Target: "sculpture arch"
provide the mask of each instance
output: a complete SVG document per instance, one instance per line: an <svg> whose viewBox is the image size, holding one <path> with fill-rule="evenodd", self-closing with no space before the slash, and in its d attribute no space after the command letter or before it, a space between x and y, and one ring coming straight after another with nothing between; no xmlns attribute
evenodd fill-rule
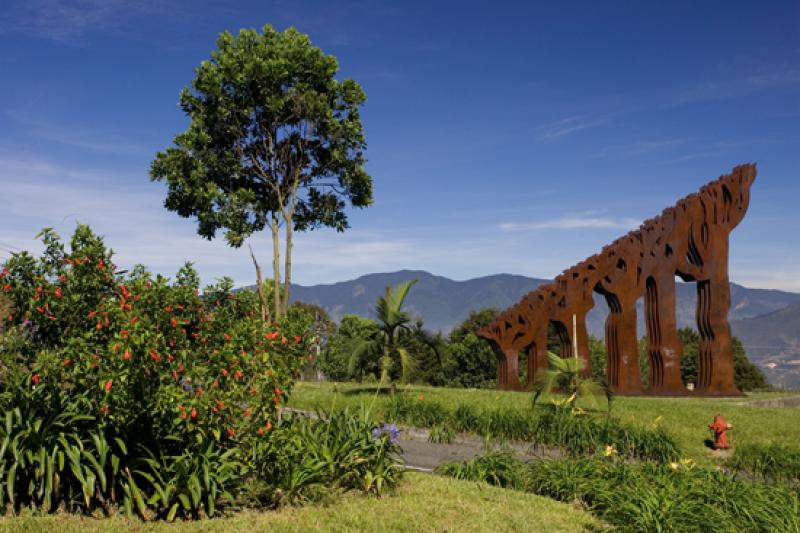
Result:
<svg viewBox="0 0 800 533"><path fill-rule="evenodd" d="M547 328L550 323L556 324L564 355L576 344L578 356L585 361L584 373L590 373L586 316L593 305L593 292L602 295L610 307L605 327L608 383L617 394L683 395L690 393L681 382L680 366L682 346L677 335L675 311L675 276L697 283L697 327L701 337L698 378L694 393L702 395L741 395L734 383L732 348L728 316L730 301L728 270L729 234L743 218L749 205L750 189L756 177L755 164L739 166L663 211L658 217L647 220L638 228L603 248L601 252L566 270L553 281L526 295L520 302L499 314L493 323L479 331L478 335L490 343L498 357L498 388L516 390L526 388L518 379L518 356L521 350L529 349L527 380L529 386L546 366ZM643 296L651 386L643 388L639 371L636 331L637 317L636 300Z"/></svg>

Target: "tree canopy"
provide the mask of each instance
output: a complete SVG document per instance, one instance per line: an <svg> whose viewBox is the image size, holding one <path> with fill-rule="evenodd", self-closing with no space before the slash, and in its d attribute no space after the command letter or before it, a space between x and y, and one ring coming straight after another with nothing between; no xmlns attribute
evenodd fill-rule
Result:
<svg viewBox="0 0 800 533"><path fill-rule="evenodd" d="M197 218L199 235L211 240L222 229L227 243L238 248L248 236L269 227L272 233L274 278L276 286L280 283L279 226L285 230L284 300L280 302L280 290L273 291L277 316L288 307L291 272L292 233L327 226L343 232L349 225L345 206L364 207L372 203L372 180L364 168L366 144L359 109L367 96L353 79L336 80L338 65L336 58L311 45L309 37L292 28L281 32L268 25L260 32L245 28L236 36L224 31L217 40L217 50L195 70L194 81L180 93L180 107L191 120L187 130L175 137L173 146L157 154L151 165L151 179L166 182L168 191L164 207L182 216Z"/></svg>

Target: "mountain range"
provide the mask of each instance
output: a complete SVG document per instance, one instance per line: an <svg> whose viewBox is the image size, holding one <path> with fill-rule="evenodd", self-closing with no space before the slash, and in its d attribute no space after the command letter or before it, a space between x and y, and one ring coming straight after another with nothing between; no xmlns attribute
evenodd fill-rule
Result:
<svg viewBox="0 0 800 533"><path fill-rule="evenodd" d="M423 318L427 330L447 332L466 318L471 310L492 307L502 310L518 302L526 293L551 280L508 274L500 274L459 281L417 270L403 270L398 272L368 274L353 280L310 286L292 285L292 300L315 304L325 309L333 319L338 321L346 314L355 314L365 317L374 317L373 309L377 298L382 295L386 287L411 279L418 280L409 293L405 307L412 315ZM748 288L731 282L731 306L729 314L733 334L741 339L751 360L763 368L773 384L788 387L800 387L800 294L776 290ZM694 327L696 292L694 283L678 282L676 294L676 319L679 327ZM596 294L594 307L587 317L587 326L591 334L602 337L608 309L604 299ZM639 305L639 337L644 335L642 301Z"/></svg>

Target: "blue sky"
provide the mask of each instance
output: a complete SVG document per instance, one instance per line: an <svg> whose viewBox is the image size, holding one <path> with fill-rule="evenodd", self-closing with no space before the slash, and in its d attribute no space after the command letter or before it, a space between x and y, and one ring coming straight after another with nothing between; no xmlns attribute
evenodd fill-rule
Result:
<svg viewBox="0 0 800 533"><path fill-rule="evenodd" d="M179 90L190 82L195 67L209 56L219 32L270 23L281 29L291 25L310 35L315 45L338 57L342 76L354 77L369 95L363 114L376 197L373 207L350 212L351 229L343 235L320 230L297 237L294 280L302 284L331 283L371 272L416 268L458 279L505 272L541 277L553 276L737 164L754 161L760 165L749 214L731 236L731 279L744 285L800 291L800 177L800 2L388 2L262 1L240 2L85 0L5 0L0 23L0 259L15 249L38 250L34 235L44 226L53 226L66 238L78 219L103 234L123 267L139 262L170 276L184 260L194 260L205 282L227 274L243 285L254 277L246 249L229 249L222 240L207 243L195 234L195 224L163 209L164 185L149 182L148 164L188 123L177 104ZM265 233L251 239L261 261L269 264L270 243Z"/></svg>

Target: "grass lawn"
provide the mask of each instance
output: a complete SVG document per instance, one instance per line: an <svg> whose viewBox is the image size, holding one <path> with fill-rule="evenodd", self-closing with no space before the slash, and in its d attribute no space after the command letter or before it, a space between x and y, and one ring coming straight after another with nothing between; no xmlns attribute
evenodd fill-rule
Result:
<svg viewBox="0 0 800 533"><path fill-rule="evenodd" d="M754 393L742 398L682 398L616 397L613 403L612 414L623 421L648 426L654 425L660 416L660 422L676 439L685 455L702 464L711 464L718 455L704 445L704 440L711 438L707 427L716 413L723 414L734 427L729 434L729 440L732 444L777 442L797 445L800 441L800 409L790 408L754 406L752 401L790 395L787 393ZM292 407L306 409L371 406L379 416L382 408L389 397L387 393L375 395L375 386L350 383L299 382L289 403ZM486 409L530 409L531 393L477 389L457 389L413 385L399 387L397 392L426 401L436 401L451 409L460 404L467 404Z"/></svg>
<svg viewBox="0 0 800 533"><path fill-rule="evenodd" d="M588 513L566 504L530 494L493 487L483 484L409 472L395 493L380 499L349 495L328 506L313 505L270 512L242 512L231 517L187 523L145 523L122 518L96 519L63 515L40 517L26 516L14 518L0 518L0 531L57 531L61 533L117 532L128 531L146 532L193 531L201 532L256 531L411 531L415 532L436 531L512 531L579 532L597 528L598 522Z"/></svg>

